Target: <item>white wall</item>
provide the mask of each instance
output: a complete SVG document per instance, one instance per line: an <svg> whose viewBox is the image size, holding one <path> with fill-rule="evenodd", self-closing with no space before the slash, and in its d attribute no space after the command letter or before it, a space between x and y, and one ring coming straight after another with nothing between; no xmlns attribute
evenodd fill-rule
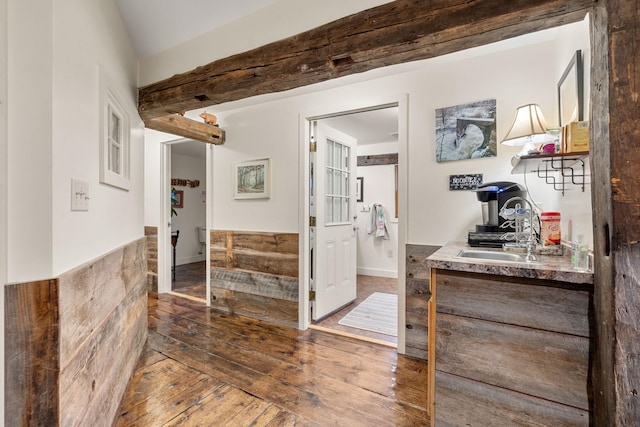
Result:
<svg viewBox="0 0 640 427"><path fill-rule="evenodd" d="M382 277L398 278L398 223L395 217L395 165L377 165L375 166L361 166L357 168L357 176L363 178L363 202L357 202L357 216L356 223L358 227L357 244L357 269L359 274ZM371 208L374 203L383 204L389 235L388 240L375 236L375 230L373 234L366 233L371 219ZM358 156L397 153L398 151L397 142L376 144L358 145Z"/></svg>
<svg viewBox="0 0 640 427"><path fill-rule="evenodd" d="M179 265L206 260L206 248L199 243L197 227L206 227L206 205L202 193L206 191L206 159L193 157L171 153L171 177L179 179L200 180L200 186L192 188L188 186L172 186L177 190L183 191L183 208L176 208L177 216L172 217L172 231L180 230L180 234L176 248L176 265Z"/></svg>
<svg viewBox="0 0 640 427"><path fill-rule="evenodd" d="M7 25L7 0L0 0L0 285L4 286L7 282L7 199L6 195L7 183ZM0 288L0 365L2 368L0 372L0 384L4 384L4 334L5 328L4 317L4 289ZM4 409L5 395L4 386L0 390L0 420L4 420Z"/></svg>
<svg viewBox="0 0 640 427"><path fill-rule="evenodd" d="M8 194L8 234L9 281L28 281L54 277L143 235L143 124L137 114L137 60L113 1L79 0L37 1L9 0L8 139L9 143ZM99 66L122 97L133 128L131 134L131 191L124 191L99 183ZM70 212L71 177L89 183L90 195L89 212Z"/></svg>
<svg viewBox="0 0 640 427"><path fill-rule="evenodd" d="M283 106L287 111L279 111L279 105L266 106L245 109L239 112L231 112L224 115L223 127L226 132L226 141L224 145L214 147L214 163L212 167L214 176L214 191L212 217L212 228L226 230L285 232L298 233L298 187L300 183L298 175L298 135L297 112L289 105ZM234 162L260 159L269 157L271 169L271 195L269 199L245 199L237 200L233 198L232 167Z"/></svg>
<svg viewBox="0 0 640 427"><path fill-rule="evenodd" d="M511 123L517 107L530 102L538 103L547 116L553 117L556 110L556 85L557 79L556 44L549 38L557 32L552 30L541 35L532 35L519 39L521 47L501 51L498 44L424 61L417 70L324 90L322 83L311 88L316 92L298 95L298 91L289 91L290 97L252 105L247 100L207 109L218 116L219 122L227 133L226 145L215 147L214 175L215 189L213 222L214 228L297 232L298 185L305 185L298 173L297 163L299 115L305 112L331 108L337 112L364 105L377 105L392 96L402 93L409 93L408 243L423 244L443 244L451 240L465 240L468 230L481 220L480 206L472 192L448 191L449 174L483 173L485 182L507 180L524 183L523 175L511 175L510 159L519 149L500 145L498 157L441 163L435 162L435 108L495 98L497 102L497 118L498 140L502 139ZM272 199L267 201L233 201L231 193L231 165L233 161L263 157L272 157L273 180ZM574 220L574 228L590 229L590 211L590 192L570 189L564 199L535 176L529 174L527 181L533 197L546 210L561 209L564 221ZM571 25L573 31L581 32L582 44L572 49L588 47L588 34L585 24ZM573 206L565 211L562 206ZM509 47L516 44L508 40Z"/></svg>

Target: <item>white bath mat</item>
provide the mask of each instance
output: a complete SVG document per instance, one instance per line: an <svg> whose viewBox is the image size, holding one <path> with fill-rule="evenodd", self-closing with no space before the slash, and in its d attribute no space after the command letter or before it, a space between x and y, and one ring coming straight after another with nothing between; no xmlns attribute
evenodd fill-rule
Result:
<svg viewBox="0 0 640 427"><path fill-rule="evenodd" d="M370 296L341 319L338 323L342 325L356 328L380 333L392 336L397 336L397 295L377 292Z"/></svg>

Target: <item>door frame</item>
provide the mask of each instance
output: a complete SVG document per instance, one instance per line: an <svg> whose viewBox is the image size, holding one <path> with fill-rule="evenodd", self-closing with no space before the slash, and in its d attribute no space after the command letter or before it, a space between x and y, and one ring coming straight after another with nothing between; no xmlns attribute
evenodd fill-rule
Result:
<svg viewBox="0 0 640 427"><path fill-rule="evenodd" d="M172 285L171 265L172 257L172 252L170 248L171 199L170 195L171 189L171 145L187 142L192 140L184 138L161 142L160 157L160 199L160 223L157 234L157 251L158 293L170 293ZM206 181L205 226L207 230L211 229L213 186L213 173L210 165L213 165L213 145L204 143L206 147L205 167L206 171ZM210 307L210 233L207 231L205 248L206 278L206 305Z"/></svg>
<svg viewBox="0 0 640 427"><path fill-rule="evenodd" d="M299 112L299 173L301 185L299 187L299 260L299 330L306 330L311 322L310 315L309 292L310 288L309 279L310 275L309 212L310 193L309 188L310 177L309 164L309 143L308 138L311 122L315 120L394 106L398 106L398 205L399 209L398 224L398 340L397 351L401 354L405 354L406 286L406 253L408 206L407 200L408 180L408 107L409 95L405 93L401 95L376 97L374 101L360 101L350 102L344 106L325 107L312 111Z"/></svg>

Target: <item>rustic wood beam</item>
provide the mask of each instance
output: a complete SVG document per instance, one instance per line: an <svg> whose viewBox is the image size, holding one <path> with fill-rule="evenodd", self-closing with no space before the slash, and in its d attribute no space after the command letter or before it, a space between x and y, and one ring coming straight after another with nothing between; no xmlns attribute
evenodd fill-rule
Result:
<svg viewBox="0 0 640 427"><path fill-rule="evenodd" d="M147 120L145 123L146 127L152 129L181 136L203 142L218 145L223 144L225 134L223 130L216 126L206 123L193 120L182 116L178 114L172 114Z"/></svg>
<svg viewBox="0 0 640 427"><path fill-rule="evenodd" d="M594 0L430 0L398 0L335 21L300 34L239 54L219 60L139 89L139 112L145 123L156 117L197 109L262 94L283 91L385 66L430 58L581 20L594 4Z"/></svg>
<svg viewBox="0 0 640 427"><path fill-rule="evenodd" d="M393 165L398 164L398 153L388 153L390 154L370 155L363 155L357 157L357 166L363 166L386 165Z"/></svg>
<svg viewBox="0 0 640 427"><path fill-rule="evenodd" d="M640 88L640 2L636 0L604 0L599 2L592 19L591 110L591 132L592 148L591 161L594 245L594 309L596 336L592 369L594 413L593 425L630 426L640 424L640 269L640 166L640 107L638 103Z"/></svg>

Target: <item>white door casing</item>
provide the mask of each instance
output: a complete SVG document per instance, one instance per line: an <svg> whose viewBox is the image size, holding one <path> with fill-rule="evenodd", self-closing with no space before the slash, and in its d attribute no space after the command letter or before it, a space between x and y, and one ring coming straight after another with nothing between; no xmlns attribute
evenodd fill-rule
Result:
<svg viewBox="0 0 640 427"><path fill-rule="evenodd" d="M314 248L312 257L314 258L312 275L315 298L312 310L313 319L318 320L337 310L356 299L356 255L357 229L355 225L356 211L355 189L356 181L355 173L357 162L357 139L315 121L310 125L316 141L316 152L312 157L315 176L312 181L314 198L311 209L315 209L316 224L313 235Z"/></svg>
<svg viewBox="0 0 640 427"><path fill-rule="evenodd" d="M309 141L309 130L312 122L323 118L372 109L398 106L398 164L399 168L398 181L398 205L399 209L398 226L398 343L397 351L401 354L405 354L405 297L406 293L405 276L406 270L405 259L406 255L408 207L407 201L408 185L408 154L409 95L404 93L393 95L375 95L370 99L348 99L331 106L324 106L299 113L299 139L301 146L308 147ZM306 202L300 204L299 215L299 255L300 259L299 278L300 283L299 292L299 330L306 330L311 324L309 293L311 286L310 272L311 268L310 248L313 238L309 224L309 219L311 215L309 202L311 197L309 181L310 177L310 153L308 149L300 149L299 154L299 175L305 184L299 186L299 199Z"/></svg>

